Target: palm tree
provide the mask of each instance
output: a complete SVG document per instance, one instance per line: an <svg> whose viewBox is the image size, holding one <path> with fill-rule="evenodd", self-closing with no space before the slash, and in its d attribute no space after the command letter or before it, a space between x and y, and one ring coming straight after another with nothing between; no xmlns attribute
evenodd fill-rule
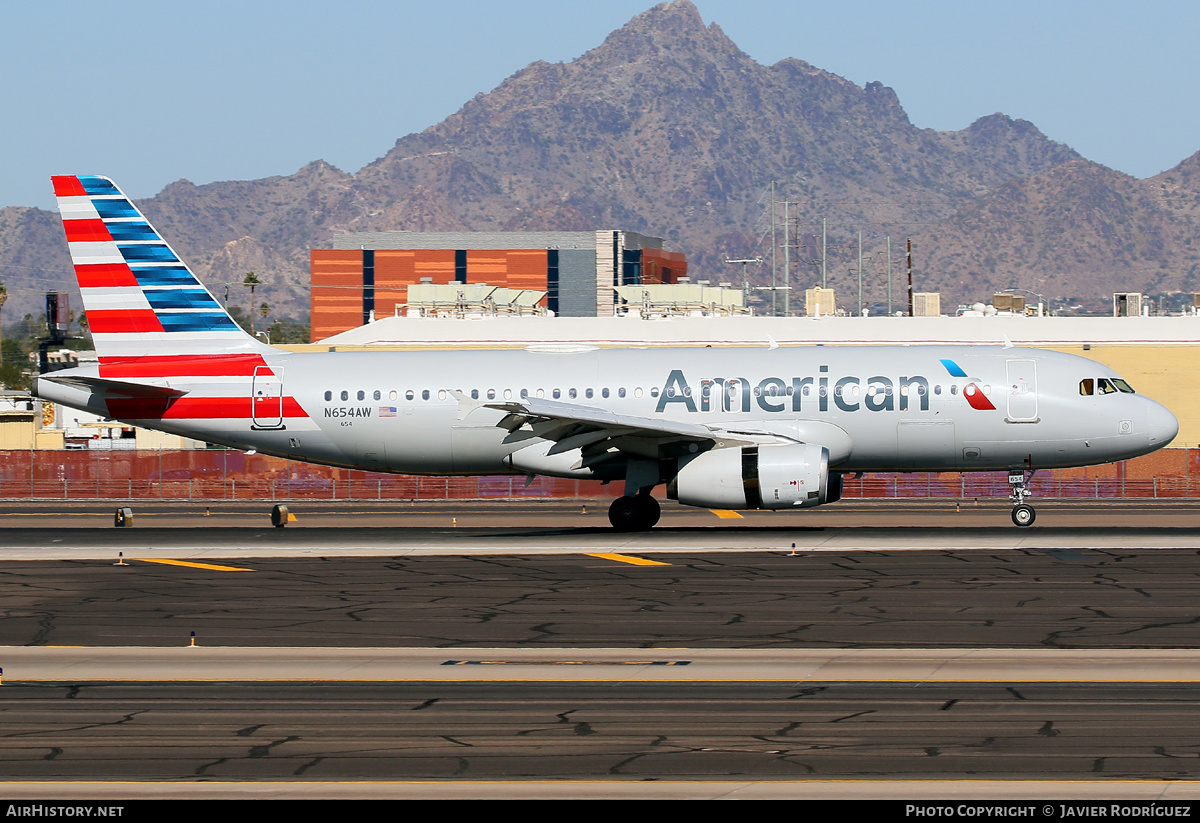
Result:
<svg viewBox="0 0 1200 823"><path fill-rule="evenodd" d="M243 285L248 286L250 290L250 322L251 326L250 330L252 336L255 332L254 325L254 291L257 286L262 284L254 272L248 272L243 281Z"/></svg>
<svg viewBox="0 0 1200 823"><path fill-rule="evenodd" d="M7 291L5 286L0 282L0 309L7 300ZM2 357L0 357L0 363L2 363Z"/></svg>

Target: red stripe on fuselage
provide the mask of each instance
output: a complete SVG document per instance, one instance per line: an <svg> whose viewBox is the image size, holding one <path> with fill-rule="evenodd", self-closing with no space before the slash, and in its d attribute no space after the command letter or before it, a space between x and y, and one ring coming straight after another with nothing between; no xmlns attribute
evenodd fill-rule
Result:
<svg viewBox="0 0 1200 823"><path fill-rule="evenodd" d="M91 333L137 333L164 332L163 328L153 309L120 309L118 310L94 310L86 312Z"/></svg>
<svg viewBox="0 0 1200 823"><path fill-rule="evenodd" d="M102 219L71 219L62 221L68 242L94 242L111 241L112 237Z"/></svg>
<svg viewBox="0 0 1200 823"><path fill-rule="evenodd" d="M105 263L103 264L80 264L75 266L78 282L81 289L88 288L134 287L140 286L134 275L126 263Z"/></svg>
<svg viewBox="0 0 1200 823"><path fill-rule="evenodd" d="M116 378L211 376L252 376L258 367L267 367L262 355L252 354L234 355L216 355L146 356L133 359L119 358L100 358L100 376ZM259 372L264 375L274 374L268 370Z"/></svg>
<svg viewBox="0 0 1200 823"><path fill-rule="evenodd" d="M52 176L51 179L53 186L55 195L59 197L86 196L86 192L83 186L76 176Z"/></svg>
<svg viewBox="0 0 1200 823"><path fill-rule="evenodd" d="M191 397L186 396L174 399L145 398L107 398L106 403L111 418L122 420L243 419L249 421L251 417L252 398L248 397ZM307 418L307 414L293 397L283 397L282 414L283 418ZM263 412L262 418L272 417L271 412Z"/></svg>

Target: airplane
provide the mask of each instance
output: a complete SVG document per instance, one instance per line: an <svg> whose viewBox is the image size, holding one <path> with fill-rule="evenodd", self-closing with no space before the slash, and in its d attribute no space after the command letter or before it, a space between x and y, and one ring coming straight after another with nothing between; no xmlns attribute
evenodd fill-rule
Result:
<svg viewBox="0 0 1200 823"><path fill-rule="evenodd" d="M106 176L53 176L52 180L99 363L42 375L33 382L35 396L137 426L289 459L371 471L426 475L539 475L625 483L608 516L616 531L649 530L661 516L654 488L684 505L727 510L812 508L839 500L845 475L865 472L1008 471L1015 525L1032 526L1037 513L1026 501L1034 471L1114 462L1166 447L1178 432L1178 421L1164 406L1139 394L1109 368L1082 357L1031 348L950 345L651 349L534 346L515 351L356 352L287 353L244 332L120 189Z"/></svg>

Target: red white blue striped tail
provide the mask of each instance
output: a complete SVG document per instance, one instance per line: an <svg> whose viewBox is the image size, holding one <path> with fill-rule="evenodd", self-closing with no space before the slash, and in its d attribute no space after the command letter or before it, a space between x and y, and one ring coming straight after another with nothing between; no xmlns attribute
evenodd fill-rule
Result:
<svg viewBox="0 0 1200 823"><path fill-rule="evenodd" d="M105 176L52 176L53 184L94 344L101 360L135 358L147 355L193 355L247 352L260 353L271 350L243 331L117 186Z"/></svg>

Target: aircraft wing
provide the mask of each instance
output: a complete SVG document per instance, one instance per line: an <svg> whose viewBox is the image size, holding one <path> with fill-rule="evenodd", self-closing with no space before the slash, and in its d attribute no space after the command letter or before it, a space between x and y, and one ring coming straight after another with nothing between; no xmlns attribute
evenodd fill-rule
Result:
<svg viewBox="0 0 1200 823"><path fill-rule="evenodd" d="M581 448L584 461L616 450L627 455L651 459L685 452L688 444L703 445L707 448L754 444L764 437L778 440L781 436L774 432L754 430L731 430L705 425L619 414L603 409L549 400L528 398L517 402L473 402L473 406L495 409L506 413L496 425L507 430L505 444L540 439L554 442L547 457Z"/></svg>

